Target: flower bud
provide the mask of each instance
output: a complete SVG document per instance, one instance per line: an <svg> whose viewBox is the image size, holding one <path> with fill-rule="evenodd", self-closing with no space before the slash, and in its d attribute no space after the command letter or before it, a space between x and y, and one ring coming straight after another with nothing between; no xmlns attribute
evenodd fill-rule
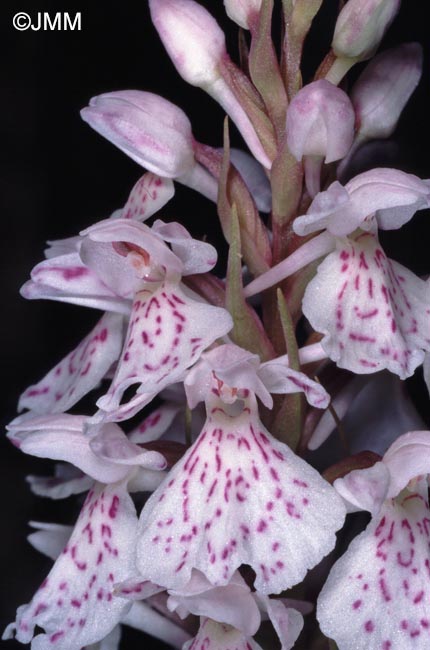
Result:
<svg viewBox="0 0 430 650"><path fill-rule="evenodd" d="M164 98L148 92L130 90L108 93L92 98L89 106L80 111L82 118L98 132L109 140L136 162L150 171L163 177L174 178L183 175L191 170L195 164L192 142L192 135L190 122L182 110Z"/></svg>
<svg viewBox="0 0 430 650"><path fill-rule="evenodd" d="M196 86L204 86L212 84L219 76L218 67L222 57L226 54L225 39L224 33L210 13L203 7L192 0L149 0L152 20L167 51L179 74L189 83Z"/></svg>
<svg viewBox="0 0 430 650"><path fill-rule="evenodd" d="M179 74L190 84L202 88L216 100L233 120L256 159L265 167L270 168L271 163L249 118L240 102L236 97L228 82L222 77L221 62L228 60L224 33L210 13L203 7L192 0L149 0L152 20L167 51Z"/></svg>
<svg viewBox="0 0 430 650"><path fill-rule="evenodd" d="M339 57L355 58L362 60L370 58L379 45L382 38L395 16L400 6L400 0L349 0L340 13L337 20L332 45L333 51Z"/></svg>
<svg viewBox="0 0 430 650"><path fill-rule="evenodd" d="M326 163L338 160L346 155L352 143L353 138L355 117L353 107L346 93L328 81L322 79L304 86L294 97L287 111L287 143L293 155L297 160L301 160L303 156L315 156L324 158Z"/></svg>
<svg viewBox="0 0 430 650"><path fill-rule="evenodd" d="M351 94L351 100L355 109L358 129L357 136L362 143L364 140L389 137L393 132L403 109L420 80L422 68L422 47L417 43L408 43L386 51L375 57L367 66L355 84Z"/></svg>
<svg viewBox="0 0 430 650"><path fill-rule="evenodd" d="M262 4L262 0L223 0L228 17L244 29L250 29L250 25L254 18L259 12Z"/></svg>

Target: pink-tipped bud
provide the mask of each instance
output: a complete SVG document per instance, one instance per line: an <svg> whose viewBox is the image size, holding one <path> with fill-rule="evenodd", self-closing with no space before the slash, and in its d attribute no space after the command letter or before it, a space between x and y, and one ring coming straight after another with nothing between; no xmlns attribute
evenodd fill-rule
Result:
<svg viewBox="0 0 430 650"><path fill-rule="evenodd" d="M252 22L258 15L262 4L262 0L224 0L226 12L230 19L243 28L249 30Z"/></svg>
<svg viewBox="0 0 430 650"><path fill-rule="evenodd" d="M356 122L358 126L358 131L357 135L360 141L372 139L389 137L393 132L403 109L419 82L422 70L422 47L417 43L408 43L386 51L375 57L367 66L354 86L351 95L351 99L356 112Z"/></svg>
<svg viewBox="0 0 430 650"><path fill-rule="evenodd" d="M189 83L196 86L203 87L210 85L219 77L219 64L222 58L226 54L225 37L223 32L216 21L209 12L200 5L192 0L149 0L152 20L167 51L179 74Z"/></svg>
<svg viewBox="0 0 430 650"><path fill-rule="evenodd" d="M183 111L175 105L161 97L148 92L130 90L108 93L92 98L89 106L80 111L82 118L98 132L109 140L136 162L155 174L170 178L182 176L190 171L195 165L191 127L189 120Z"/></svg>
<svg viewBox="0 0 430 650"><path fill-rule="evenodd" d="M349 0L340 13L337 20L332 45L333 51L339 57L355 58L362 60L369 58L375 52L382 38L398 11L400 4L400 0Z"/></svg>
<svg viewBox="0 0 430 650"><path fill-rule="evenodd" d="M322 79L304 86L295 96L288 108L287 115L287 142L291 152L297 160L301 160L303 156L314 156L323 158L328 163L341 159L347 154L352 143L354 131L355 114L351 103L346 93L328 81Z"/></svg>

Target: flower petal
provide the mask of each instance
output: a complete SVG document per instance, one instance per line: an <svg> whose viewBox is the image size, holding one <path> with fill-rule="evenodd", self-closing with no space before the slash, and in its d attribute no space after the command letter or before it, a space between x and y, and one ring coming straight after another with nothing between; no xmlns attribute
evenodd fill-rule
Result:
<svg viewBox="0 0 430 650"><path fill-rule="evenodd" d="M41 380L36 384L28 388L22 395L19 401L19 409L26 408L36 413L57 413L67 411L85 395L98 385L113 364L120 356L122 340L122 315L106 313L88 336Z"/></svg>
<svg viewBox="0 0 430 650"><path fill-rule="evenodd" d="M169 590L168 606L171 612L177 610L181 618L185 618L189 613L210 618L224 624L231 625L248 636L253 636L257 631L261 623L261 619L258 607L249 588L238 572L234 574L229 584L221 587L215 587L199 572L193 571L190 581L184 588L178 591Z"/></svg>
<svg viewBox="0 0 430 650"><path fill-rule="evenodd" d="M338 493L354 508L349 511L364 510L377 514L380 510L385 499L386 499L390 480L390 475L386 465L382 462L377 462L371 467L364 469L350 471L344 478L337 479L333 484Z"/></svg>
<svg viewBox="0 0 430 650"><path fill-rule="evenodd" d="M38 496L47 497L54 499L62 499L72 495L88 491L93 484L94 480L72 466L60 463L55 465L55 475L49 477L30 475L25 478L30 486L31 491Z"/></svg>
<svg viewBox="0 0 430 650"><path fill-rule="evenodd" d="M214 418L208 420L205 428L196 442L173 468L164 482L149 499L142 511L139 525L138 568L144 578L172 589L182 589L190 579L192 569L198 569L215 586L226 585L237 568L243 564L249 564L256 573L255 588L264 593L278 593L300 581L308 569L318 563L334 546L336 530L342 525L345 513L343 504L331 486L322 479L318 473L283 444L275 440L263 427L256 418L252 419L246 412L234 418L221 415L221 408L214 408Z"/></svg>
<svg viewBox="0 0 430 650"><path fill-rule="evenodd" d="M266 611L281 643L281 650L291 650L293 647L303 627L304 623L302 614L295 609L286 607L280 599L276 599L270 598L256 594L256 597L263 610Z"/></svg>
<svg viewBox="0 0 430 650"><path fill-rule="evenodd" d="M430 629L430 564L428 551L430 538L430 515L427 503L421 495L410 493L399 502L386 501L378 517L373 519L365 531L352 542L344 556L336 562L319 597L317 615L321 628L325 635L335 640L340 650L399 650L410 648L424 650L429 647Z"/></svg>
<svg viewBox="0 0 430 650"><path fill-rule="evenodd" d="M183 650L262 650L260 645L237 629L229 625L222 624L208 618L202 618L200 627L197 636L183 646Z"/></svg>
<svg viewBox="0 0 430 650"><path fill-rule="evenodd" d="M186 229L180 224L176 222L165 223L160 220L156 220L153 225L152 230L160 236L165 241L171 244L172 250L177 257L179 257L183 264L182 275L205 273L211 270L215 265L217 261L217 251L213 246L205 242L194 239Z"/></svg>
<svg viewBox="0 0 430 650"><path fill-rule="evenodd" d="M411 375L424 358L424 350L430 349L430 287L401 265L388 259L383 252L376 238L368 233L363 233L354 240L339 241L338 250L328 256L318 268L317 276L308 284L303 301L303 311L315 330L325 335L321 343L328 356L340 366L359 374L376 372L385 368L398 375L403 379Z"/></svg>
<svg viewBox="0 0 430 650"><path fill-rule="evenodd" d="M138 408L141 408L166 386L179 380L185 370L197 360L204 349L229 331L232 325L231 317L226 310L199 302L185 292L180 284L165 284L152 293L143 290L137 294L122 356L115 376L108 393L96 402L100 409L110 412L111 417L127 404L120 405L124 391L132 385L139 384L136 395Z"/></svg>
<svg viewBox="0 0 430 650"><path fill-rule="evenodd" d="M29 525L37 531L32 533L26 538L32 547L48 557L55 561L62 551L71 535L73 528L69 526L39 522L29 522Z"/></svg>
<svg viewBox="0 0 430 650"><path fill-rule="evenodd" d="M35 637L31 646L36 650L78 650L105 637L118 622L130 604L123 599L112 597L113 583L124 579L133 572L133 559L135 542L136 522L135 507L124 486L120 484L109 486L98 484L89 494L67 545L30 603L19 608L16 623L11 625L5 633L5 638L10 638L15 628L17 639L23 643L31 642L36 624L46 632Z"/></svg>
<svg viewBox="0 0 430 650"><path fill-rule="evenodd" d="M170 179L157 176L151 172L147 172L140 178L134 186L128 198L127 202L121 212L121 218L126 219L132 219L143 222L161 209L174 195L174 184Z"/></svg>
<svg viewBox="0 0 430 650"><path fill-rule="evenodd" d="M309 404L317 408L327 408L330 401L330 397L326 390L318 383L310 379L304 373L296 371L275 359L262 364L258 374L270 393L284 394L300 392L304 393Z"/></svg>
<svg viewBox="0 0 430 650"><path fill-rule="evenodd" d="M389 448L384 456L383 461L390 473L391 477L391 481L388 496L391 497L397 496L400 492L413 478L430 473L430 431L411 431L399 437Z"/></svg>
<svg viewBox="0 0 430 650"><path fill-rule="evenodd" d="M82 261L78 253L74 252L45 260L37 265L31 273L31 281L25 283L21 289L21 294L28 299L46 299L92 307L99 309L127 314L129 313L129 304L105 285L95 272L88 268Z"/></svg>
<svg viewBox="0 0 430 650"><path fill-rule="evenodd" d="M174 404L166 403L153 411L145 418L141 424L130 432L129 436L129 440L137 444L158 440L171 426L175 418L181 410L181 406Z"/></svg>
<svg viewBox="0 0 430 650"><path fill-rule="evenodd" d="M129 473L129 467L99 458L92 450L90 444L91 438L83 433L83 429L85 418L71 415L48 415L27 419L22 422L13 422L8 426L9 432L8 436L15 445L23 452L38 457L69 462L96 480L111 483L124 479ZM118 426L112 423L104 426L120 430Z"/></svg>
<svg viewBox="0 0 430 650"><path fill-rule="evenodd" d="M133 628L144 632L161 640L168 645L181 650L185 642L190 639L190 634L170 620L158 612L148 604L140 602L134 602L129 610L122 617L121 622Z"/></svg>

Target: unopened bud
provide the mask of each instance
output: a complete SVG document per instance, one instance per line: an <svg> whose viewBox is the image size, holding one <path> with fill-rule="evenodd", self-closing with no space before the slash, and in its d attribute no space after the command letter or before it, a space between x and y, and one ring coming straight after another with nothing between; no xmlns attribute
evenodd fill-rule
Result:
<svg viewBox="0 0 430 650"><path fill-rule="evenodd" d="M152 20L167 51L178 72L186 81L192 85L204 87L213 83L219 76L219 64L222 58L226 54L225 37L223 32L216 21L206 9L192 0L149 0Z"/></svg>
<svg viewBox="0 0 430 650"><path fill-rule="evenodd" d="M370 57L375 52L382 38L398 11L400 4L400 0L348 0L338 17L336 24L332 45L334 53L339 57L355 58L359 60L364 60Z"/></svg>
<svg viewBox="0 0 430 650"><path fill-rule="evenodd" d="M178 107L160 96L147 92L130 90L108 93L92 98L89 106L81 111L82 118L98 132L109 140L136 162L150 171L163 177L174 178L187 173L195 164L192 142L191 125L185 113Z"/></svg>
<svg viewBox="0 0 430 650"><path fill-rule="evenodd" d="M358 128L357 138L362 142L369 139L384 138L389 137L393 132L403 109L420 80L422 68L422 47L417 43L407 43L381 53L369 63L354 86L351 95L351 99L356 112L356 121Z"/></svg>
<svg viewBox="0 0 430 650"><path fill-rule="evenodd" d="M244 29L250 29L251 24L256 16L258 16L262 4L262 0L223 0L228 17Z"/></svg>
<svg viewBox="0 0 430 650"><path fill-rule="evenodd" d="M272 163L264 149L254 128L243 107L222 75L221 64L228 59L223 32L211 14L203 7L192 0L149 0L152 19L162 41L178 72L185 81L206 91L218 102L233 120L251 151L258 161L269 169Z"/></svg>
<svg viewBox="0 0 430 650"><path fill-rule="evenodd" d="M328 81L321 79L305 86L296 94L288 108L287 115L287 141L290 151L297 160L301 160L303 156L316 156L324 158L327 164L340 159L346 155L352 143L354 131L355 114L351 103L346 93Z"/></svg>

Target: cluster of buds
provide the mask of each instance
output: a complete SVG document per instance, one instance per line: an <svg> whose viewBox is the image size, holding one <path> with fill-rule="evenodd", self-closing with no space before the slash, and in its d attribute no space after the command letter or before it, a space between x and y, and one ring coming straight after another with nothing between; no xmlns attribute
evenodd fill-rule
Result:
<svg viewBox="0 0 430 650"><path fill-rule="evenodd" d="M139 90L112 92L93 98L81 118L146 170L132 189L125 206L71 238L52 242L21 292L27 298L56 300L102 311L97 323L79 345L19 398L19 416L7 427L9 440L24 453L57 461L55 476L28 477L33 493L55 499L88 493L74 527L38 523L28 540L55 563L29 603L21 606L3 634L40 650L118 649L121 625L129 625L183 650L263 650L273 647L274 633L282 650L423 650L430 646L430 516L429 512L430 434L400 384L421 366L430 391L430 283L387 256L378 238L379 230L399 230L430 203L430 181L393 168L375 168L351 177L352 160L363 143L390 136L421 75L422 49L414 42L380 53L367 64L348 95L338 84L355 63L371 58L399 8L400 0L349 0L337 16L331 50L305 86L301 74L303 44L322 0L283 1L280 7L285 30L280 61L272 37L273 1L224 0L226 15L250 34L243 35L241 66L228 56L224 33L210 13L194 0L149 0L152 21L176 69L185 81L208 92L234 122L250 153L230 148L227 122L222 150L195 141L187 114L165 98ZM177 181L215 202L228 249L228 267L215 276L218 252L211 244L194 238L182 223L154 218L174 196ZM370 511L370 523L352 542L347 512ZM81 414L83 397L93 410Z"/></svg>

